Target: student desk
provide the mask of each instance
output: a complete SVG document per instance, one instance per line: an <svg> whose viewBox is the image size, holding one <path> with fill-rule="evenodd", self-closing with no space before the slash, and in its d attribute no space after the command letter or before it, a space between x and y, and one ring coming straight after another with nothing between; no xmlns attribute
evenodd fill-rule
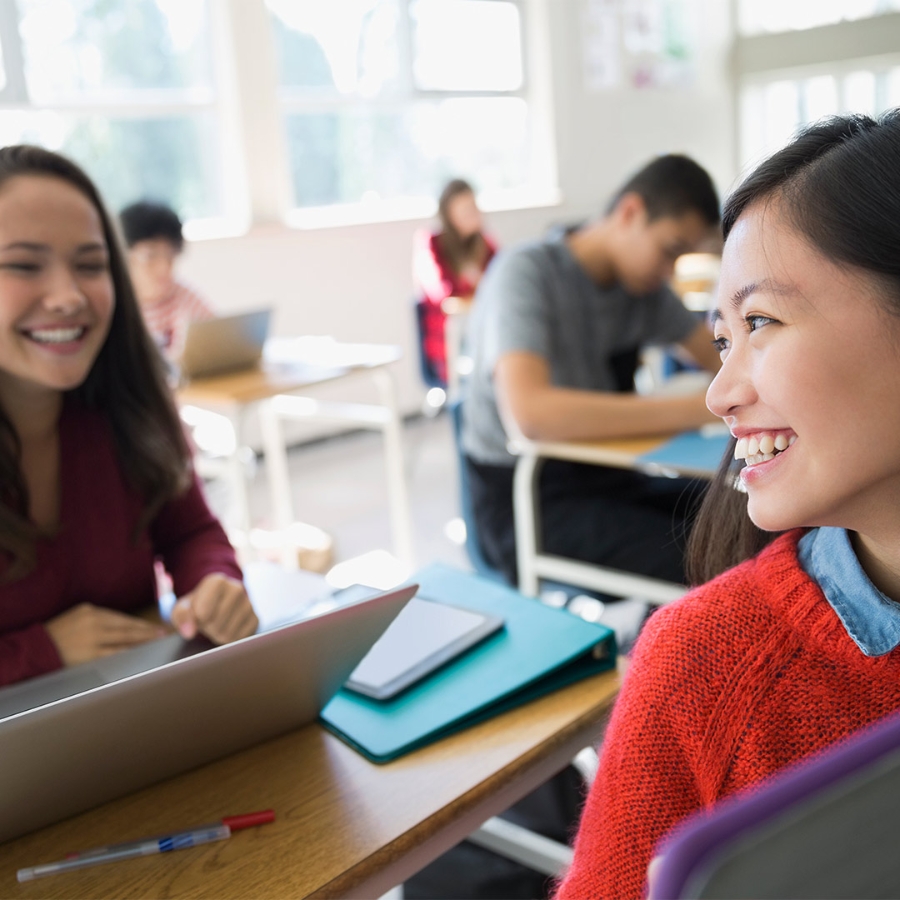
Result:
<svg viewBox="0 0 900 900"><path fill-rule="evenodd" d="M247 412L255 408L259 417L275 528L282 531L295 521L282 422L287 419L339 421L383 432L388 492L395 554L405 562L412 563L412 533L402 445L402 426L394 382L389 366L401 357L400 347L390 345L342 343L327 337L305 337L268 340L263 361L259 367L191 381L177 390L178 405L191 405L225 414L235 429L237 449L240 445ZM322 401L299 395L322 384L363 377L373 382L381 403L375 404ZM242 529L249 535L250 521L245 472L236 451L226 462L226 470L235 489ZM296 568L296 553L285 545L282 562Z"/></svg>
<svg viewBox="0 0 900 900"><path fill-rule="evenodd" d="M599 739L618 690L619 674L610 670L512 710L385 765L374 765L315 723L304 728L0 846L0 896L11 898L137 897L222 898L378 897L410 876L567 765L579 749ZM66 852L156 834L270 806L277 811L275 823L236 833L228 840L196 848L60 874L18 885L15 874L17 868L63 858Z"/></svg>
<svg viewBox="0 0 900 900"><path fill-rule="evenodd" d="M638 469L655 475L674 474L711 479L715 470L706 463L681 462L664 466L643 461L643 457L666 444L674 436L661 435L652 437L591 442L538 442L519 439L513 444L518 457L515 468L513 498L519 588L523 593L537 596L541 577L618 596L638 596L655 603L667 603L684 594L685 587L665 581L540 552L538 479L543 459L555 459L598 465ZM727 432L716 425L701 433L718 448L724 449Z"/></svg>

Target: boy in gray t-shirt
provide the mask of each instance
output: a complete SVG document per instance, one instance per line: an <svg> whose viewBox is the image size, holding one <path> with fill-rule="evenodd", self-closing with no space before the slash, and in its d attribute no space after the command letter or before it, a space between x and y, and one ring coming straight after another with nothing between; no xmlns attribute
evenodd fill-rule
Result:
<svg viewBox="0 0 900 900"><path fill-rule="evenodd" d="M640 350L649 344L680 344L702 367L716 371L719 363L708 327L693 316L667 286L677 257L701 244L719 224L718 197L707 173L686 156L663 156L643 168L619 190L605 215L583 226L499 253L479 286L469 326L469 349L474 363L463 405L463 441L479 541L487 559L515 584L516 574L512 503L512 475L515 458L507 449L508 437L518 434L543 441L596 440L680 431L718 420L706 409L703 393L661 399L634 394L633 377ZM542 534L545 551L675 581L684 581L681 546L693 503L680 500L686 482L591 466L547 460L541 479Z"/></svg>

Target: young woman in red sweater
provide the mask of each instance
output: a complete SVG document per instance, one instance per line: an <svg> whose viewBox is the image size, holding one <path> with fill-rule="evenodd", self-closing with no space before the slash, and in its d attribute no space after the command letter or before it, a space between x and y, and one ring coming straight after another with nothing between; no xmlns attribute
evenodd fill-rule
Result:
<svg viewBox="0 0 900 900"><path fill-rule="evenodd" d="M710 581L652 617L638 641L603 747L600 772L588 798L576 841L574 864L558 889L558 898L633 898L645 893L647 868L665 834L683 817L745 788L900 708L900 254L900 109L876 121L859 115L836 118L810 127L753 172L727 201L722 225L726 237L714 329L723 364L708 392L708 404L732 429L734 460L725 459L692 534L695 582Z"/></svg>
<svg viewBox="0 0 900 900"><path fill-rule="evenodd" d="M155 562L161 559L172 576L178 600L171 621L186 638L201 632L218 644L249 635L258 627L232 548L203 498L174 403L166 384L164 364L144 326L112 224L89 177L69 160L34 146L0 148L0 685L131 647L164 633L160 627L132 613L156 602Z"/></svg>
<svg viewBox="0 0 900 900"><path fill-rule="evenodd" d="M483 219L472 186L464 179L452 179L443 189L438 204L439 231L420 231L415 235L413 255L413 274L415 289L423 304L423 347L426 358L439 379L446 382L448 377L445 340L446 314L442 305L450 296L471 302L482 275L496 252L495 242L484 233Z"/></svg>

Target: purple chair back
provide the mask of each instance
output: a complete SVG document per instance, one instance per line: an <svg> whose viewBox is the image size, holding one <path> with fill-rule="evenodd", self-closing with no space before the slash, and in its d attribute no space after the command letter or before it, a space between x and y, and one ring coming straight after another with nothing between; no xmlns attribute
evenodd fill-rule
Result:
<svg viewBox="0 0 900 900"><path fill-rule="evenodd" d="M765 782L758 790L726 799L706 813L697 814L674 829L661 847L662 860L653 877L651 900L674 900L684 898L900 898L900 715L894 714L809 760L795 765Z"/></svg>

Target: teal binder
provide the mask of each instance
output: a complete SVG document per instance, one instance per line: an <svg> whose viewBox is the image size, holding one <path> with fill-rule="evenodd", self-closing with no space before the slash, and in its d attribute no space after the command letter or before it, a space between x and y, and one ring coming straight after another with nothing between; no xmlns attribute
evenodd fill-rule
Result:
<svg viewBox="0 0 900 900"><path fill-rule="evenodd" d="M508 587L442 564L432 564L410 579L420 585L419 596L450 603L502 617L506 627L393 699L385 701L374 700L342 688L321 713L321 722L331 731L374 762L385 762L541 695L614 666L617 652L614 632L605 626L585 621L564 610L551 608Z"/></svg>

